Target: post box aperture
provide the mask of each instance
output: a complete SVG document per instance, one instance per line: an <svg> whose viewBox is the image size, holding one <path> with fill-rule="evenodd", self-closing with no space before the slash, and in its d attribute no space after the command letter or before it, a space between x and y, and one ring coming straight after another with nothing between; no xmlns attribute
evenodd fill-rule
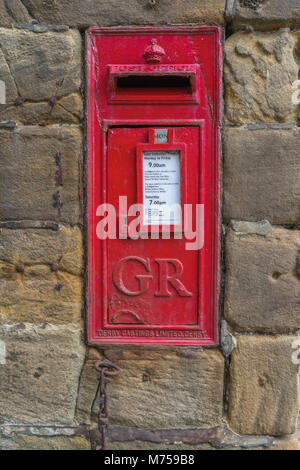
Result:
<svg viewBox="0 0 300 470"><path fill-rule="evenodd" d="M188 345L211 345L217 343L217 322L219 267L219 158L220 46L219 29L215 27L175 27L171 28L93 28L88 33L88 248L88 325L89 341L94 344L116 343Z"/></svg>

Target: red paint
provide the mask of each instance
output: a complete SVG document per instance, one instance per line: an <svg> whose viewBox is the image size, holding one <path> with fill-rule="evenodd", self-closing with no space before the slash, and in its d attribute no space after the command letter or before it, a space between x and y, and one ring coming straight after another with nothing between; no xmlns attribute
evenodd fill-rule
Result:
<svg viewBox="0 0 300 470"><path fill-rule="evenodd" d="M93 28L87 33L88 58L87 70L88 84L88 334L90 343L196 345L214 345L218 339L217 319L219 284L219 131L221 84L221 64L220 31L217 27ZM198 251L186 251L186 239L176 239L173 232L170 240L163 239L164 227L158 226L156 233L157 239L121 239L101 241L96 237L96 227L101 218L96 216L96 207L107 201L117 208L120 194L128 196L128 206L142 201L142 152L146 150L179 150L181 160L181 204L204 204L204 222L205 230L204 247ZM168 143L155 144L154 129L169 129ZM133 83L128 85L127 76L134 76ZM180 227L171 227L176 233ZM124 225L123 236L127 235Z"/></svg>

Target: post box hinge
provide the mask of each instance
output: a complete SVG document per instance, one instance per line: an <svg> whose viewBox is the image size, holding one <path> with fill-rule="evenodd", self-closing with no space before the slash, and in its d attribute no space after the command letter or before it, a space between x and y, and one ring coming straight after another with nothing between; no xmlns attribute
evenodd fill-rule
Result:
<svg viewBox="0 0 300 470"><path fill-rule="evenodd" d="M102 448L99 450L106 450L106 438L109 425L108 405L107 386L111 381L114 376L118 376L121 372L121 369L117 365L106 359L101 360L103 361L98 361L95 365L96 370L100 373L99 378L99 384L97 389L96 398L99 404L98 421L98 429L100 434L101 442L100 447Z"/></svg>

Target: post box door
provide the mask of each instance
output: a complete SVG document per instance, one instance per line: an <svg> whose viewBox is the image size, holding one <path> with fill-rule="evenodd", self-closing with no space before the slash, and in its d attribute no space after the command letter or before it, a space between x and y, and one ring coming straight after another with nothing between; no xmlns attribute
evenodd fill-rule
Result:
<svg viewBox="0 0 300 470"><path fill-rule="evenodd" d="M107 294L106 327L114 328L119 333L133 329L146 329L154 335L162 328L166 328L165 336L169 329L195 330L195 337L202 334L203 321L201 317L200 302L201 291L199 281L199 251L185 249L187 241L183 233L180 240L175 230L168 234L169 239L165 239L162 230L158 230L156 234L148 234L148 239L142 238L135 239L121 238L107 240ZM128 208L137 203L138 193L143 193L145 206L147 197L151 197L153 207L157 201L159 206L170 198L180 203L191 204L193 209L200 203L200 127L185 127L164 128L162 134L167 135L169 142L161 145L158 128L113 128L108 131L107 179L109 183L107 189L107 201L121 213L125 210L120 207L120 196L126 196ZM149 135L158 135L158 142L149 145ZM144 157L142 171L138 171L139 159ZM141 147L144 151L139 157ZM168 160L165 165L164 155ZM155 223L156 211L153 218ZM129 216L127 224L131 221Z"/></svg>
<svg viewBox="0 0 300 470"><path fill-rule="evenodd" d="M220 222L219 205L220 195L219 168L221 73L221 52L220 29L214 26L93 28L87 33L88 119L88 290L87 294L88 316L88 336L91 344L123 344L216 345L218 340L218 325ZM107 203L117 217L116 232L102 238L97 232L106 217L101 207ZM143 204L139 235L132 237L131 229L136 217L130 210L135 204ZM166 230L166 203L178 207L173 213L171 226ZM192 226L186 231L185 205L191 207ZM201 233L196 233L196 219L201 216ZM197 240L190 238L186 232L193 232Z"/></svg>

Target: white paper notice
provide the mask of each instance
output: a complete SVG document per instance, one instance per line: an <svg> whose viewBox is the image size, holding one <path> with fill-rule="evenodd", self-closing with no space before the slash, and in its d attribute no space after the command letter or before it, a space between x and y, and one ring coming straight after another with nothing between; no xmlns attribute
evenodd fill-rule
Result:
<svg viewBox="0 0 300 470"><path fill-rule="evenodd" d="M180 151L173 151L143 151L143 191L144 217L144 225L181 225L181 170Z"/></svg>

